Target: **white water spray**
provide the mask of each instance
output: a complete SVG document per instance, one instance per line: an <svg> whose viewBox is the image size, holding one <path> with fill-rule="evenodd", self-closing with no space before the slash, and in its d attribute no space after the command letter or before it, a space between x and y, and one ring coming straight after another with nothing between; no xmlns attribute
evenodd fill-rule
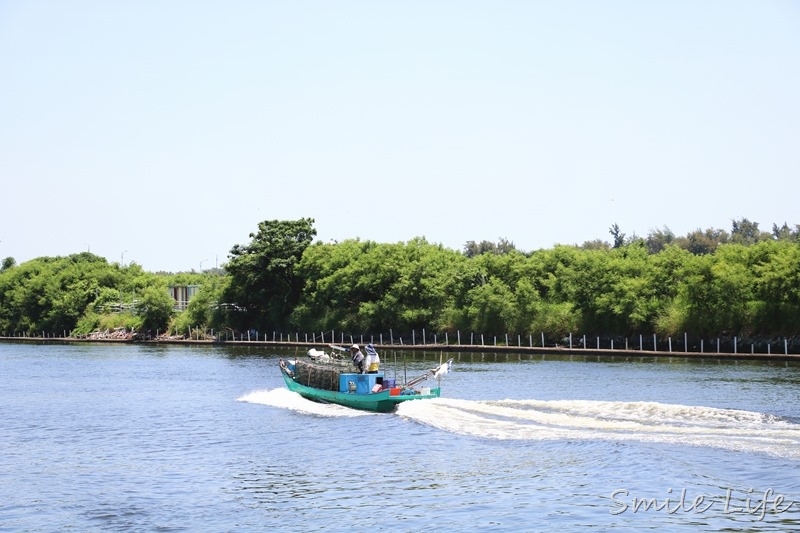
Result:
<svg viewBox="0 0 800 533"><path fill-rule="evenodd" d="M626 440L712 447L749 452L759 452L789 458L800 458L800 425L769 415L747 411L645 402L557 401L522 400L478 401L450 399L438 399L424 402L406 402L399 406L398 414L408 419L453 433L498 440Z"/></svg>
<svg viewBox="0 0 800 533"><path fill-rule="evenodd" d="M277 389L256 391L236 399L242 402L266 405L296 411L304 414L325 417L353 417L374 415L374 413L360 411L337 405L314 402L304 398L298 394L282 388Z"/></svg>

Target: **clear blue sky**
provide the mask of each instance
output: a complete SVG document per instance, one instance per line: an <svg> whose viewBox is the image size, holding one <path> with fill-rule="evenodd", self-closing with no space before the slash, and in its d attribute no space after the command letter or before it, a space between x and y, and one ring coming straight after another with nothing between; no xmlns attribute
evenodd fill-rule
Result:
<svg viewBox="0 0 800 533"><path fill-rule="evenodd" d="M769 230L774 223L800 224L800 3L793 1L387 1L0 1L0 256L18 260L91 251L112 261L137 262L147 271L203 269L223 264L232 245L246 243L260 220L314 218L320 241L352 239L399 242L419 236L459 251L467 241L509 239L523 251L611 238L607 230L615 222L630 236L666 226L678 235L709 226L729 230L731 220L745 217Z"/></svg>

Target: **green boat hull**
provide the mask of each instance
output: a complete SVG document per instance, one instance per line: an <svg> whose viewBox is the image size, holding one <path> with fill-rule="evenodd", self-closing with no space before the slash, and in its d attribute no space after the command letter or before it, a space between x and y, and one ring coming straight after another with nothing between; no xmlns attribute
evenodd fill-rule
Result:
<svg viewBox="0 0 800 533"><path fill-rule="evenodd" d="M384 390L380 392L362 394L324 390L306 386L298 383L282 369L282 375L289 390L298 394L310 400L341 405L347 407L361 410L385 413L393 411L399 403L406 401L438 398L440 394L440 388L431 388L429 394L401 394L391 395L391 390Z"/></svg>

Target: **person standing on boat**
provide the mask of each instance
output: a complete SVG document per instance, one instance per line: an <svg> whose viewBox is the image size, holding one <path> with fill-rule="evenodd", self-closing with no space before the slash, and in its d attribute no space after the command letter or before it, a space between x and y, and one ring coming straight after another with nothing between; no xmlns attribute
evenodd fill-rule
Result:
<svg viewBox="0 0 800 533"><path fill-rule="evenodd" d="M357 344L353 344L350 349L352 358L352 362L354 366L358 369L358 373L362 374L366 373L365 370L365 359L363 354L360 350L360 348Z"/></svg>
<svg viewBox="0 0 800 533"><path fill-rule="evenodd" d="M366 359L365 363L366 369L366 373L377 373L379 369L380 359L376 350L372 343L366 345Z"/></svg>

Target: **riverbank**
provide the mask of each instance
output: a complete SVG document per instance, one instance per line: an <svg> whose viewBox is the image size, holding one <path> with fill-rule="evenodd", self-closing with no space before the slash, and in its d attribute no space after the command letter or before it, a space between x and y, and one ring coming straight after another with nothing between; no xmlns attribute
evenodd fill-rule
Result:
<svg viewBox="0 0 800 533"><path fill-rule="evenodd" d="M382 352L399 351L439 352L456 353L492 353L503 354L520 353L547 356L566 356L570 355L589 356L605 356L675 358L741 360L800 361L800 354L783 353L699 352L669 351L656 350L571 348L559 346L553 347L539 347L504 345L426 344L382 344L374 343L377 349ZM0 342L7 343L48 344L115 344L229 346L272 347L306 349L326 347L327 343L318 343L298 341L236 340L203 340L179 338L163 338L151 340L140 340L112 337L105 338L19 337L0 337Z"/></svg>

